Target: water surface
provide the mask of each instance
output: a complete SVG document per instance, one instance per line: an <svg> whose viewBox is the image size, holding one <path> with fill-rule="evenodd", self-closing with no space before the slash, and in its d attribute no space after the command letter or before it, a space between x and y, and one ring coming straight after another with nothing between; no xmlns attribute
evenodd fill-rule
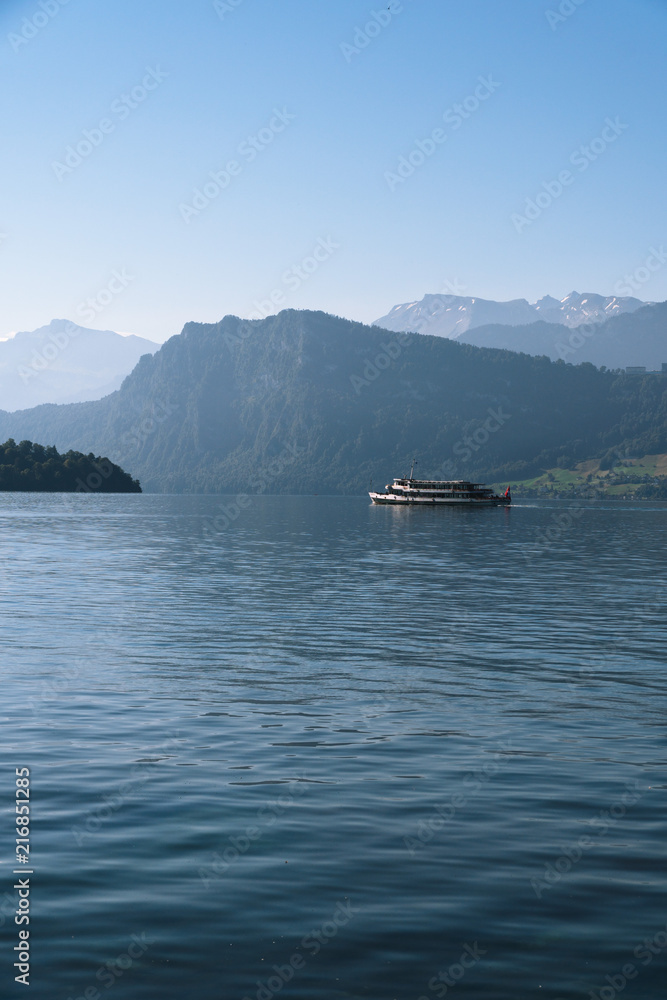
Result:
<svg viewBox="0 0 667 1000"><path fill-rule="evenodd" d="M2 857L4 874L2 996L23 995L13 980L13 768L30 766L32 787L31 975L34 995L50 1000L107 995L139 1000L295 997L415 1000L446 996L500 1000L588 998L590 993L656 1000L667 969L665 886L665 661L667 504L533 501L493 510L420 510L370 506L365 498L256 497L241 511L226 497L5 495L0 495L2 667ZM628 962L636 974L621 985Z"/></svg>

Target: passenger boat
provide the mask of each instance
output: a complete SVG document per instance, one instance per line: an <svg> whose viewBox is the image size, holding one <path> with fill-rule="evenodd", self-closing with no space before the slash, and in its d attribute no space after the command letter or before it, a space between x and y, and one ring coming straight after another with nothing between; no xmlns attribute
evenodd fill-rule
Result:
<svg viewBox="0 0 667 1000"><path fill-rule="evenodd" d="M464 480L452 480L442 481L414 479L412 475L414 470L414 463L409 477L395 478L392 484L387 484L384 492L370 492L369 495L374 504L419 505L432 505L506 506L511 504L510 487L501 495L497 494L490 488L484 485Z"/></svg>

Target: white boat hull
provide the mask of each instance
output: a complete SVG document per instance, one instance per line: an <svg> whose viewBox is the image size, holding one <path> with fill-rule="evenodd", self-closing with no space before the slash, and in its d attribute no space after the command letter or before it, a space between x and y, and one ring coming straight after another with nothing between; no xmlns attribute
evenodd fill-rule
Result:
<svg viewBox="0 0 667 1000"><path fill-rule="evenodd" d="M511 502L510 498L501 497L487 498L465 497L445 497L439 498L406 497L402 495L370 492L369 495L373 503L377 504L434 506L438 505L455 506L509 506Z"/></svg>

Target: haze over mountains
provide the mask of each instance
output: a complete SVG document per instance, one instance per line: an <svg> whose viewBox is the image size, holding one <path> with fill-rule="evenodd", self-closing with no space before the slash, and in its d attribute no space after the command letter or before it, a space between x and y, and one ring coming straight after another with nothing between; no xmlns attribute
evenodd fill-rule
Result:
<svg viewBox="0 0 667 1000"><path fill-rule="evenodd" d="M634 312L615 316L605 322L583 325L571 330L562 325L540 322L525 326L512 327L497 324L480 327L467 331L460 339L476 346L491 347L537 355L545 355L553 360L561 359L575 365L587 362L612 369L643 366L650 370L660 371L662 364L667 363L667 302L646 306Z"/></svg>
<svg viewBox="0 0 667 1000"><path fill-rule="evenodd" d="M598 371L593 366L553 363L545 358L479 348L440 337L392 333L318 312L288 310L262 320L250 321L227 315L219 324L188 324L151 356L144 356L118 391L98 401L59 406L47 405L16 413L0 413L0 438L27 439L60 448L109 455L150 491L244 493L362 493L372 477L380 485L409 470L409 462L416 454L422 476L518 480L561 462L567 464L630 449L639 455L667 451L667 382L660 376L641 378Z"/></svg>
<svg viewBox="0 0 667 1000"><path fill-rule="evenodd" d="M524 299L503 302L454 296L426 296L419 302L397 306L375 324L396 331L407 330L456 339L478 346L493 347L561 359L574 364L589 362L599 367L618 368L641 366L659 370L662 363L667 362L667 325L665 321L665 304L644 303L634 298L605 297L574 292L559 302L547 295L532 306Z"/></svg>
<svg viewBox="0 0 667 1000"><path fill-rule="evenodd" d="M591 322L603 322L613 316L634 311L648 303L632 297L603 296L592 293L581 294L574 291L560 301L547 295L531 305L525 298L501 302L479 298L444 294L426 295L419 301L394 306L388 314L375 321L375 325L395 331L419 332L456 339L469 330L483 325L494 324L515 326L531 324L539 320L574 327Z"/></svg>
<svg viewBox="0 0 667 1000"><path fill-rule="evenodd" d="M522 299L505 302L445 295L426 296L420 302L397 306L377 324L395 332L405 330L463 341L476 346L504 349L579 364L586 362L612 369L639 366L658 370L667 360L667 304L642 304L638 299L572 294L559 301L546 296L533 305ZM113 332L88 329L62 319L31 332L21 332L0 343L0 409L11 412L47 403L68 403L97 400L117 390L143 354L155 354L160 345L135 335L123 336Z"/></svg>
<svg viewBox="0 0 667 1000"><path fill-rule="evenodd" d="M0 408L9 411L24 409L44 403L65 403L99 399L119 388L124 377L130 373L142 355L154 353L160 347L156 343L134 335L123 336L112 331L102 331L84 328L65 319L55 319L48 325L30 332L20 332L0 343Z"/></svg>

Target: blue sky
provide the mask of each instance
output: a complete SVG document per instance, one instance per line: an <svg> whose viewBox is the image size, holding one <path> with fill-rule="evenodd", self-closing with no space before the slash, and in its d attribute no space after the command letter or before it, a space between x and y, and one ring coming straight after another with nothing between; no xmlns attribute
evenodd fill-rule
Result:
<svg viewBox="0 0 667 1000"><path fill-rule="evenodd" d="M62 317L163 341L190 320L213 322L226 314L257 315L283 307L320 309L370 322L397 304L441 290L498 299L565 295L573 289L613 294L630 276L639 299L667 300L667 260L643 267L652 250L667 245L665 181L667 1L659 0L323 0L40 0L4 0L0 3L1 141L0 160L0 337Z"/></svg>

